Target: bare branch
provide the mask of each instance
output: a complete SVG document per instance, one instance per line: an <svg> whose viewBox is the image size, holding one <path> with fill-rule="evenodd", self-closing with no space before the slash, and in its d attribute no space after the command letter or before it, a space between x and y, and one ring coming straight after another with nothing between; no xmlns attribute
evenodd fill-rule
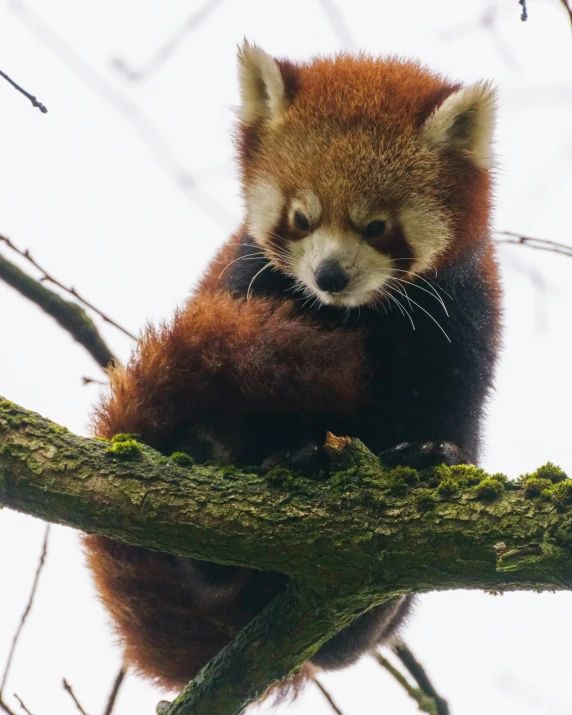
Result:
<svg viewBox="0 0 572 715"><path fill-rule="evenodd" d="M0 69L0 76L4 78L8 82L19 92L24 96L31 102L33 106L39 108L41 112L45 114L48 111L44 104L38 101L37 98L25 90L18 84L2 71Z"/></svg>
<svg viewBox="0 0 572 715"><path fill-rule="evenodd" d="M328 702L334 712L338 715L343 715L343 713L336 704L331 695L316 677L313 677L312 680L324 696Z"/></svg>
<svg viewBox="0 0 572 715"><path fill-rule="evenodd" d="M179 25L169 37L148 60L137 69L132 69L122 58L117 57L112 60L112 66L127 79L139 82L147 79L162 67L166 62L183 43L225 0L207 0L204 4L192 13L184 22Z"/></svg>
<svg viewBox="0 0 572 715"><path fill-rule="evenodd" d="M561 2L567 11L568 13L571 24L572 24L572 7L570 4L569 0L561 0Z"/></svg>
<svg viewBox="0 0 572 715"><path fill-rule="evenodd" d="M33 715L29 709L27 708L25 704L19 696L15 693L14 692L14 697L17 699L20 706L24 712L28 715Z"/></svg>
<svg viewBox="0 0 572 715"><path fill-rule="evenodd" d="M349 49L355 50L357 46L355 41L351 34L348 26L334 0L319 0L320 3L330 23L334 32L343 46Z"/></svg>
<svg viewBox="0 0 572 715"><path fill-rule="evenodd" d="M56 286L71 295L95 313L105 321L132 339L137 340L136 336L114 321L79 294L73 286L68 287L63 284L46 271L32 256L28 249L19 249L11 240L0 234L0 242L4 243L10 248L24 258L41 273L40 282L48 282Z"/></svg>
<svg viewBox="0 0 572 715"><path fill-rule="evenodd" d="M3 700L1 696L0 697L0 709L8 715L16 715L8 706Z"/></svg>
<svg viewBox="0 0 572 715"><path fill-rule="evenodd" d="M89 384L95 384L105 386L109 384L109 382L96 379L85 376L82 376L82 382L84 386L88 385Z"/></svg>
<svg viewBox="0 0 572 715"><path fill-rule="evenodd" d="M167 175L184 194L209 216L227 229L236 223L235 218L228 209L200 188L191 172L182 164L164 136L156 128L141 109L81 58L69 43L56 33L21 0L8 0L8 7L22 24L37 40L48 48L83 84L88 86L106 102L113 110L117 112L133 131L137 133L151 154Z"/></svg>
<svg viewBox="0 0 572 715"><path fill-rule="evenodd" d="M513 483L501 475L490 475L472 466L440 467L438 475L407 470L407 490L395 490L395 470L387 470L359 440L330 438L328 445L336 480L319 481L281 473L279 483L261 474L209 465L183 466L130 438L119 436L112 442L80 438L36 415L0 398L0 505L45 519L155 550L221 563L284 573L293 579L287 588L254 619L201 672L168 707L167 715L239 715L248 704L260 698L271 684L286 677L311 658L320 646L366 611L399 595L455 588L476 588L492 590L572 590L572 554L566 529L572 514L572 483L560 469L549 464ZM450 543L463 542L463 558L450 570ZM439 478L455 483L454 495L446 496L438 490ZM530 479L542 485L542 497L527 488Z"/></svg>
<svg viewBox="0 0 572 715"><path fill-rule="evenodd" d="M537 238L526 236L510 231L497 231L498 235L507 237L502 239L497 239L498 243L503 244L524 245L534 249L552 252L567 256L572 258L572 245L557 242L550 240Z"/></svg>
<svg viewBox="0 0 572 715"><path fill-rule="evenodd" d="M118 694L126 675L126 670L123 666L119 671L116 677L111 691L108 700L104 715L112 715L113 710L115 705Z"/></svg>
<svg viewBox="0 0 572 715"><path fill-rule="evenodd" d="M40 576L45 563L47 552L50 529L49 524L45 530L42 550L27 605L22 615L20 623L15 633L4 670L2 680L0 684L0 699L5 687L19 639L25 624L27 618L32 608Z"/></svg>
<svg viewBox="0 0 572 715"><path fill-rule="evenodd" d="M101 337L95 325L83 309L76 303L64 300L61 296L47 288L6 259L0 253L0 279L15 289L22 295L36 304L46 313L55 319L76 341L82 345L102 368L108 367L113 363L117 361Z"/></svg>
<svg viewBox="0 0 572 715"><path fill-rule="evenodd" d="M511 47L499 27L498 18L502 8L495 3L488 6L476 17L466 22L447 29L439 33L440 37L445 41L452 41L460 39L464 36L472 34L476 32L480 29L484 29L494 45L497 51L508 67L514 71L522 71L522 68L513 52Z"/></svg>
<svg viewBox="0 0 572 715"><path fill-rule="evenodd" d="M420 688L426 696L434 701L436 709L436 715L449 715L449 707L447 701L438 694L430 680L425 670L408 647L403 640L399 640L393 645L392 649L415 680Z"/></svg>
<svg viewBox="0 0 572 715"><path fill-rule="evenodd" d="M71 685L67 681L64 677L63 681L63 686L64 690L68 692L76 707L81 714L82 715L87 715L87 714L76 697Z"/></svg>

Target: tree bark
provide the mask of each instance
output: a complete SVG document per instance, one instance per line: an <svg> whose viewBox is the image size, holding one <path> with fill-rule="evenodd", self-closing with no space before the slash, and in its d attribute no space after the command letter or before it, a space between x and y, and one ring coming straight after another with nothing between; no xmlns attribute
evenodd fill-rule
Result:
<svg viewBox="0 0 572 715"><path fill-rule="evenodd" d="M527 590L570 589L572 578L572 481L548 469L514 483L470 466L419 471L401 468L388 470L357 440L329 438L328 447L333 463L330 479L318 481L297 476L279 468L266 475L211 465L180 466L184 457L168 458L124 435L111 442L81 438L39 416L0 398L0 504L44 519L141 546L222 563L282 572L292 577L292 586L242 631L240 635L209 664L171 706L169 715L237 715L272 683L293 673L323 642L368 609L398 595L446 589Z"/></svg>

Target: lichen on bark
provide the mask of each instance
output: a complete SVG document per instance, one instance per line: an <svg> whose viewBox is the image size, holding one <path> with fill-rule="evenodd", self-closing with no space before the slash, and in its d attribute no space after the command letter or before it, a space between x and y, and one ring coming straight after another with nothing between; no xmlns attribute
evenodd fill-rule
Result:
<svg viewBox="0 0 572 715"><path fill-rule="evenodd" d="M284 470L274 476L168 458L124 435L112 442L86 439L0 398L0 504L44 519L149 548L224 563L282 572L291 577L293 584L212 661L169 708L169 715L236 715L276 680L288 676L327 639L368 609L397 595L458 588L480 588L491 591L522 589L570 589L572 581L572 481L553 465L547 465L515 482L470 466L444 467L418 472L404 466L386 470L360 441L330 436L326 447L332 461L331 478L315 481Z"/></svg>

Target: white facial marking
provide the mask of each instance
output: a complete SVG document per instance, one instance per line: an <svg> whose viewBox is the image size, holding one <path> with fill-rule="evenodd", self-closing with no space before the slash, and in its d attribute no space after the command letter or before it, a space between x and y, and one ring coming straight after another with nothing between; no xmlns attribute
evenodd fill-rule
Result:
<svg viewBox="0 0 572 715"><path fill-rule="evenodd" d="M309 293L319 298L322 303L346 307L355 307L374 302L379 296L384 283L391 275L391 262L389 258L368 245L357 231L337 229L319 228L306 238L290 243L292 273L307 288ZM318 288L314 275L319 265L326 260L336 260L350 278L346 289L338 293L329 293Z"/></svg>
<svg viewBox="0 0 572 715"><path fill-rule="evenodd" d="M249 234L258 242L262 244L277 226L283 210L285 201L283 194L277 186L269 181L261 179L248 188L246 199L246 223Z"/></svg>
<svg viewBox="0 0 572 715"><path fill-rule="evenodd" d="M289 212L289 218L292 225L294 224L294 216L296 212L303 214L308 220L311 226L315 226L320 220L322 212L322 207L319 199L311 190L301 190L292 201Z"/></svg>
<svg viewBox="0 0 572 715"><path fill-rule="evenodd" d="M372 211L362 204L353 205L349 210L349 216L352 223L355 227L363 231L369 223L376 221L383 221L386 225L386 232L390 231L393 224L391 214L387 211Z"/></svg>
<svg viewBox="0 0 572 715"><path fill-rule="evenodd" d="M452 238L451 231L446 217L438 207L433 206L430 202L420 197L410 199L408 203L399 211L399 217L404 236L414 255L414 263L412 267L413 272L420 273L432 267L436 257L445 250Z"/></svg>

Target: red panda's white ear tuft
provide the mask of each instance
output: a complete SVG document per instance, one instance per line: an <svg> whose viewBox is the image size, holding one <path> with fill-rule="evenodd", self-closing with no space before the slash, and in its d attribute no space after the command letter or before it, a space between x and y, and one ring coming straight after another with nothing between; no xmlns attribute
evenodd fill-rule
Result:
<svg viewBox="0 0 572 715"><path fill-rule="evenodd" d="M241 106L239 115L244 124L252 124L261 119L275 120L283 113L286 103L284 82L277 62L259 47L244 40L243 46L239 50L238 56L239 64L239 77L241 96Z"/></svg>
<svg viewBox="0 0 572 715"><path fill-rule="evenodd" d="M478 82L467 87L459 89L447 97L425 122L422 131L422 142L430 149L454 148L466 153L477 167L489 170L493 165L492 141L494 128L497 102L496 90L490 82Z"/></svg>

